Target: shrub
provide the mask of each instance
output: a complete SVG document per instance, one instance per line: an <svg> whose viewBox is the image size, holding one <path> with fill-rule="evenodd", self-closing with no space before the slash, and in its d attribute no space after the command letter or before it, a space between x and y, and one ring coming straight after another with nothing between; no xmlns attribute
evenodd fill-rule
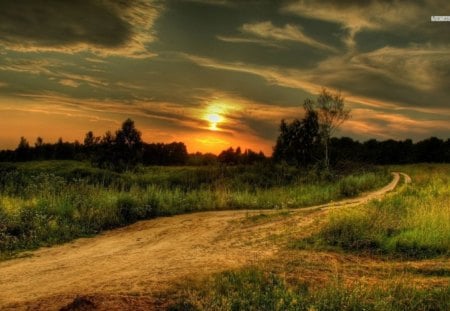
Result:
<svg viewBox="0 0 450 311"><path fill-rule="evenodd" d="M134 198L128 194L124 194L119 196L117 200L116 207L117 205L117 210L121 218L124 223L130 223L135 221L143 217L145 215L140 215L140 211L138 206L139 202Z"/></svg>

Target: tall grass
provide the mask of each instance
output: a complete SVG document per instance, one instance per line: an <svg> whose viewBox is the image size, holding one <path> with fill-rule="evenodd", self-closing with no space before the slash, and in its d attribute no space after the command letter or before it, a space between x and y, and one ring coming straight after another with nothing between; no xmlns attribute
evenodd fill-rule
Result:
<svg viewBox="0 0 450 311"><path fill-rule="evenodd" d="M420 258L441 255L450 255L450 165L437 165L431 166L419 165L405 167L401 169L411 173L413 183L394 195L381 201L375 201L363 207L336 211L330 215L329 221L322 229L318 235L308 239L315 243L336 246L346 250L363 250L378 253Z"/></svg>
<svg viewBox="0 0 450 311"><path fill-rule="evenodd" d="M330 181L318 178L314 173L302 171L296 168L279 166L207 167L158 167L140 168L137 172L120 174L90 167L86 164L73 161L44 161L19 164L4 164L0 166L0 251L2 256L10 254L15 251L63 242L78 237L94 234L103 230L125 225L141 219L199 211L233 209L266 209L293 208L319 204L381 186L389 180L389 174L382 170L366 172L360 176L350 175ZM346 190L349 186L353 189L350 193Z"/></svg>
<svg viewBox="0 0 450 311"><path fill-rule="evenodd" d="M307 283L302 283L290 285L286 283L282 277L270 272L266 272L254 267L233 271L229 271L214 275L211 279L186 287L184 296L171 306L168 310L306 310L387 310L391 311L424 310L448 310L450 306L450 288L423 289L398 283L388 283L383 286L371 286L359 284L346 285L338 279L330 281L318 288L312 288Z"/></svg>

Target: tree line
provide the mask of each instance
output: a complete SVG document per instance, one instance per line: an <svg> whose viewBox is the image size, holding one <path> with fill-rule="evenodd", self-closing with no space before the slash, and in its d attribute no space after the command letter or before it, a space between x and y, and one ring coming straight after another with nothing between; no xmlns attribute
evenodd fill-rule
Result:
<svg viewBox="0 0 450 311"><path fill-rule="evenodd" d="M147 143L142 140L141 133L136 127L133 120L127 119L115 133L108 131L102 136L97 136L91 131L86 133L83 143L77 142L66 142L61 138L55 143L44 143L44 139L39 136L33 146L23 137L21 137L18 146L15 150L0 150L0 162L20 162L38 160L68 160L91 161L93 166L118 171L125 171L131 169L140 164L145 165L210 165L220 163L229 165L250 164L267 159L262 152L257 153L249 149L242 151L240 147L224 150L217 156L210 153L203 154L198 152L189 156L185 144L181 142L163 143Z"/></svg>
<svg viewBox="0 0 450 311"><path fill-rule="evenodd" d="M404 164L409 163L432 162L440 163L445 162L450 163L450 139L444 140L433 137L415 143L410 139L399 141L391 139L383 141L372 139L362 143L348 137L336 138L332 137L338 127L350 117L350 110L346 108L343 97L338 93L334 94L323 88L316 101L307 98L303 104L304 116L300 119L296 118L290 122L282 120L279 129L279 133L273 153L273 160L277 162L286 162L292 165L304 167L318 165L327 170L331 167L338 167L347 163L388 164Z"/></svg>
<svg viewBox="0 0 450 311"><path fill-rule="evenodd" d="M141 133L135 126L134 121L130 119L125 120L120 128L113 133L108 131L102 136L97 136L91 131L87 132L83 142L66 142L61 138L55 143L45 143L41 137L37 138L33 146L22 136L15 150L0 150L0 161L61 160L73 160L90 161L93 166L119 171L126 171L140 164L145 165L211 165L215 164L236 165L245 165L260 162L283 162L300 167L321 166L324 170L350 163L387 164L401 164L425 162L450 163L450 139L444 140L432 137L415 143L410 139L400 141L392 140L379 141L371 139L361 143L348 137L335 138L333 136L337 128L350 117L350 110L346 108L343 97L339 93L333 94L324 88L316 100L306 99L303 104L304 114L303 119L296 118L289 122L282 119L271 159L262 153L247 149L242 151L240 147L226 149L218 155L197 153L188 155L186 145L182 142L164 143L147 143L142 140Z"/></svg>
<svg viewBox="0 0 450 311"><path fill-rule="evenodd" d="M136 129L133 119L127 119L115 133L108 131L102 136L95 136L91 130L86 134L83 143L77 141L73 142L64 142L61 137L56 143L45 143L41 137L37 138L34 146L30 146L29 142L22 136L16 150L4 150L0 151L0 161L19 161L46 160L90 160L93 166L110 169L117 171L124 171L132 168L139 164L148 165L182 165L186 164L188 157L187 149L184 143L180 142L175 142L166 144L162 143L145 143L142 139L140 131Z"/></svg>
<svg viewBox="0 0 450 311"><path fill-rule="evenodd" d="M330 164L333 168L341 163L348 162L375 164L406 164L426 162L432 163L450 163L450 139L445 140L435 137L431 137L414 143L411 139L401 140L390 139L381 141L373 139L362 142L349 137L333 138L329 141L330 157ZM91 160L95 166L108 167L108 162L115 162L114 158L121 159L114 153L108 154L112 147L100 140L92 144L84 144L77 142L64 142L61 138L55 143L44 143L40 137L32 147L25 139L21 138L19 145L15 150L0 150L0 161L5 162L41 160ZM218 155L210 153L199 153L187 154L186 147L182 142L166 143L142 143L142 157L139 162L145 165L214 165L220 163L229 165L250 164L270 160L261 152L257 153L249 149L242 151L240 147L226 149ZM320 145L313 142L305 143L311 148L289 148L283 152L283 157L279 153L279 147L274 149L272 160L276 162L284 161L291 165L302 166L308 166L317 163L321 160L323 151ZM282 125L283 129L290 124L283 121ZM297 124L299 120L291 122ZM286 129L279 132L286 133Z"/></svg>

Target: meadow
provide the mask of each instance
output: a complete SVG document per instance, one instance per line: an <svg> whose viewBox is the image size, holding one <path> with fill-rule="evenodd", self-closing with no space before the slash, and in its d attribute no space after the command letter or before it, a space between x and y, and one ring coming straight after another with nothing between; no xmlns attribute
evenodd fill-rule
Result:
<svg viewBox="0 0 450 311"><path fill-rule="evenodd" d="M88 162L68 161L37 161L20 163L1 163L0 171L0 257L8 258L20 251L69 241L78 237L89 236L110 229L126 225L142 219L208 210L251 209L274 209L297 208L319 204L355 195L387 184L391 177L387 170L378 168L363 168L332 176L323 176L312 170L304 170L290 166L267 163L242 166L187 166L175 167L139 166L132 172L119 173L92 167Z"/></svg>
<svg viewBox="0 0 450 311"><path fill-rule="evenodd" d="M74 161L38 161L20 163L1 163L0 168L0 243L1 259L7 259L34 248L53 245L130 224L139 220L201 211L241 209L263 210L230 222L226 230L231 240L235 238L248 250L265 249L268 244L278 250L272 257L263 256L239 268L177 280L169 291L158 294L170 310L446 310L450 309L450 179L450 164L423 164L385 167L363 167L326 176L319 170L307 170L269 162L252 165L220 166L181 166L177 167L139 166L132 172L119 173L91 167L89 163ZM391 179L390 171L401 171L411 176L412 184L402 183L382 199L371 201L361 206L343 207L327 210L304 210L300 208L350 197L385 186ZM263 209L280 211L268 214Z"/></svg>
<svg viewBox="0 0 450 311"><path fill-rule="evenodd" d="M328 211L325 218L319 219L299 233L291 227L280 237L270 240L281 245L281 250L274 258L257 262L243 268L221 272L204 278L194 279L179 285L176 292L182 292L171 306L171 310L450 310L450 262L450 165L428 164L389 167L390 170L404 172L412 176L412 184L404 184L381 200L375 200L361 206L340 208ZM271 216L258 215L245 220L247 225L252 222L256 225L271 222Z"/></svg>
<svg viewBox="0 0 450 311"><path fill-rule="evenodd" d="M315 236L310 237L304 241L300 241L299 246L312 243L315 247L322 248L329 246L349 251L359 251L404 257L421 258L432 257L438 255L450 255L450 165L428 165L424 164L411 166L393 167L392 169L406 171L413 179L413 185L405 187L391 196L381 201L374 201L369 204L355 208L339 210L331 213L329 221Z"/></svg>

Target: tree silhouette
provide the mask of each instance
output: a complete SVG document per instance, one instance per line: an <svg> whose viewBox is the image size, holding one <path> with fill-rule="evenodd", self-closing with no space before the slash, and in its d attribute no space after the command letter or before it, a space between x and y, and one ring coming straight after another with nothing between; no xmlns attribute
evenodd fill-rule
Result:
<svg viewBox="0 0 450 311"><path fill-rule="evenodd" d="M123 122L121 129L117 130L114 141L112 143L108 142L111 140L110 133L106 139L108 144L113 146L112 162L116 170L127 170L135 166L142 158L142 145L141 132L136 129L135 125L133 120L129 119Z"/></svg>
<svg viewBox="0 0 450 311"><path fill-rule="evenodd" d="M307 166L317 161L317 154L320 145L319 126L317 113L310 104L309 100L304 103L305 117L301 120L295 119L290 123L286 123L286 121L282 119L280 126L280 133L277 139L276 145L274 148L273 158L277 161L283 160L289 163L298 165L299 166Z"/></svg>
<svg viewBox="0 0 450 311"><path fill-rule="evenodd" d="M86 133L84 140L84 146L87 148L91 148L98 144L100 141L100 137L95 136L93 132L91 131L90 131Z"/></svg>
<svg viewBox="0 0 450 311"><path fill-rule="evenodd" d="M19 161L26 161L31 160L31 150L28 141L24 138L26 137L21 137L17 148L16 151L16 160Z"/></svg>
<svg viewBox="0 0 450 311"><path fill-rule="evenodd" d="M231 147L221 152L218 157L218 161L221 163L226 164L238 164L238 158L233 148Z"/></svg>
<svg viewBox="0 0 450 311"><path fill-rule="evenodd" d="M323 88L321 93L319 95L316 102L310 101L308 103L318 114L320 130L320 134L324 148L324 163L327 170L329 169L330 162L329 157L329 147L330 139L338 127L350 117L350 110L345 107L344 99L340 93L332 93Z"/></svg>

